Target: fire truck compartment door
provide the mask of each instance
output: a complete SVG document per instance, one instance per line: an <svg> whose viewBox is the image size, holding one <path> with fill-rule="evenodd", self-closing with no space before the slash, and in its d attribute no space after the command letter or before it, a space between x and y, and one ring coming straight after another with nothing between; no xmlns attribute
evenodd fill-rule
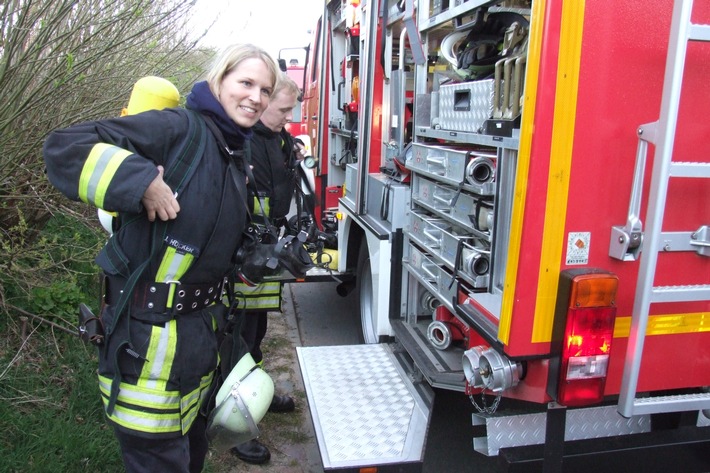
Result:
<svg viewBox="0 0 710 473"><path fill-rule="evenodd" d="M357 345L310 347L297 347L297 354L324 469L339 469L392 464L423 462L424 446L433 399L433 392L427 383L413 383L407 375L396 354L388 344L365 344Z"/></svg>

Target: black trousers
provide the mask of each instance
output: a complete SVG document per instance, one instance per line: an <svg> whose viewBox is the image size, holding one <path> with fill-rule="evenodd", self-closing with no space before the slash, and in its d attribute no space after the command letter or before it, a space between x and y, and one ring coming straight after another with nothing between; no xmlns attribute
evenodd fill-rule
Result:
<svg viewBox="0 0 710 473"><path fill-rule="evenodd" d="M187 435L175 438L165 439L157 439L140 437L115 429L115 433L120 445L125 469L127 473L200 473L203 469L205 460L208 450L208 443L206 433L206 418L202 415L198 415Z"/></svg>
<svg viewBox="0 0 710 473"><path fill-rule="evenodd" d="M260 363L263 359L263 354L260 347L266 333L268 320L267 311L248 311L243 318L241 328L241 334L255 363Z"/></svg>

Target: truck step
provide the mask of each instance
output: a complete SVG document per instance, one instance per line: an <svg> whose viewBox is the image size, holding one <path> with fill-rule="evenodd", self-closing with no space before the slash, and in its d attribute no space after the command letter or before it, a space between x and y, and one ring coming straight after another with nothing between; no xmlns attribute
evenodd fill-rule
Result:
<svg viewBox="0 0 710 473"><path fill-rule="evenodd" d="M480 453L490 456L498 454L500 449L513 447L544 444L545 438L547 416L545 412L513 415L493 415L473 414L472 424L482 436L474 438L474 449ZM582 440L648 432L652 429L649 415L636 415L627 419L618 414L615 406L607 406L579 409L569 409L566 414L566 422L565 441Z"/></svg>
<svg viewBox="0 0 710 473"><path fill-rule="evenodd" d="M324 469L341 469L381 465L422 462L426 435L433 399L431 389L425 384L412 382L388 344L366 344L341 346L297 347L297 354Z"/></svg>
<svg viewBox="0 0 710 473"><path fill-rule="evenodd" d="M657 286L653 288L652 295L652 302L672 302L695 301L701 301L710 300L710 285L679 285L677 286Z"/></svg>
<svg viewBox="0 0 710 473"><path fill-rule="evenodd" d="M691 394L662 396L658 396L639 398L634 399L633 404L633 411L634 415L641 414L646 414L662 412L676 412L702 410L710 409L710 393L695 393Z"/></svg>
<svg viewBox="0 0 710 473"><path fill-rule="evenodd" d="M671 162L671 176L676 177L699 178L710 178L710 163L680 162Z"/></svg>

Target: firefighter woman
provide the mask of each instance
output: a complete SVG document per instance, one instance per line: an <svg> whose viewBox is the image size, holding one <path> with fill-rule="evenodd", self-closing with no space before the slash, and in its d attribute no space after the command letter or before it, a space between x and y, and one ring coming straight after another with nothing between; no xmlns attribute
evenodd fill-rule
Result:
<svg viewBox="0 0 710 473"><path fill-rule="evenodd" d="M218 332L228 311L221 301L223 283L234 268L234 253L239 249L248 216L243 152L252 129L269 103L279 70L272 58L263 50L253 45L236 45L226 48L204 80L195 84L187 99L186 109L174 108L85 123L50 133L43 147L49 181L71 199L83 201L119 215L118 227L96 259L105 275L104 304L100 313L106 337L99 346L99 386L107 417L114 428L127 472L201 472L208 449L204 408L218 363Z"/></svg>
<svg viewBox="0 0 710 473"><path fill-rule="evenodd" d="M285 225L295 188L295 178L294 169L297 157L294 151L294 140L284 127L293 117L292 112L297 103L300 93L298 85L285 74L281 74L270 103L253 129L254 134L251 144L251 161L256 186L249 186L250 198L252 204L255 223L274 226L280 229ZM235 285L235 294L245 302L238 307L245 308L247 314L243 317L241 333L255 362L260 364L263 360L261 344L267 330L267 311L280 311L282 284L278 281L268 281L255 286L241 283ZM270 453L267 447L257 440L253 439L232 449L232 453L247 463L261 464L270 460ZM295 404L292 398L286 395L274 395L269 411L274 412L289 412L295 410ZM264 213L269 218L263 219Z"/></svg>

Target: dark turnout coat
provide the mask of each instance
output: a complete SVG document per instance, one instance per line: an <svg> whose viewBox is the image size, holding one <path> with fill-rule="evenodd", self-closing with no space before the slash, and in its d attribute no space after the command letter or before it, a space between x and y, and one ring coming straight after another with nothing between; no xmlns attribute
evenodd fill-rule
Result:
<svg viewBox="0 0 710 473"><path fill-rule="evenodd" d="M99 384L109 419L119 428L137 435L174 437L187 433L201 407L218 363L216 330L225 311L221 302L221 285L234 266L233 256L239 247L246 221L246 180L240 165L231 167L211 131L194 126L202 118L198 113L182 109L170 109L85 123L51 133L43 146L49 181L67 196L119 214L120 226L96 259L106 276L105 303L101 315L107 334L107 342L100 347ZM166 177L178 160L193 163L194 172L178 195L180 210L176 219L165 223L150 223L140 202L145 190L158 174L157 165L164 165ZM192 160L195 149L202 151L198 160ZM124 292L131 292L131 297L122 300ZM195 140L204 146L194 148Z"/></svg>

